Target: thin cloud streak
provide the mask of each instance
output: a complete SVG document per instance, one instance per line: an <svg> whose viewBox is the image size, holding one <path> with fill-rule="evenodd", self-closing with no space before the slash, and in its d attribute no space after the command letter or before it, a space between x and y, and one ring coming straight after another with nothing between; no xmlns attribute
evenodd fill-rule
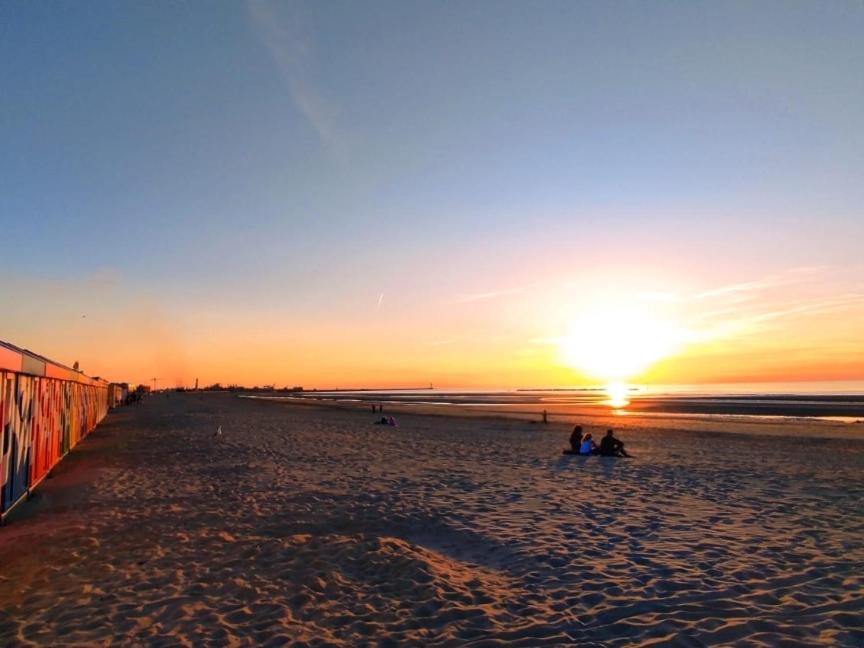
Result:
<svg viewBox="0 0 864 648"><path fill-rule="evenodd" d="M463 304L492 299L524 292L537 285L536 283L519 287L466 295L456 299L453 303L458 304Z"/></svg>
<svg viewBox="0 0 864 648"><path fill-rule="evenodd" d="M798 316L810 317L857 307L864 306L864 294L852 293L835 297L821 299L808 303L792 305L788 302L784 304L775 304L767 310L751 309L749 314L723 319L701 330L696 331L696 340L705 341L761 333L776 329L778 320Z"/></svg>
<svg viewBox="0 0 864 648"><path fill-rule="evenodd" d="M295 105L316 133L325 149L340 162L345 160L347 153L343 138L339 135L333 115L333 111L314 86L307 81L304 63L309 57L311 47L307 39L294 25L278 16L272 4L266 0L249 0L247 4L252 26L258 34L286 80L289 92Z"/></svg>
<svg viewBox="0 0 864 648"><path fill-rule="evenodd" d="M763 279L727 285L701 292L694 296L698 300L721 297L732 297L746 295L748 299L752 294L769 289L802 283L810 280L825 272L825 267L810 267L794 268L787 271L782 275L768 277Z"/></svg>
<svg viewBox="0 0 864 648"><path fill-rule="evenodd" d="M804 314L808 315L819 314L830 312L860 305L864 305L864 295L858 294L852 294L821 300L816 302L794 306L784 309L763 313L752 317L752 321L759 322L772 320L798 314Z"/></svg>

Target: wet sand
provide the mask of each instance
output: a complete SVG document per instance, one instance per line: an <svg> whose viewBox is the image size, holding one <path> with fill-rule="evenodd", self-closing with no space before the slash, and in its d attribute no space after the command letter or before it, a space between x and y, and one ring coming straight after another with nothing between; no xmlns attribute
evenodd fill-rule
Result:
<svg viewBox="0 0 864 648"><path fill-rule="evenodd" d="M857 433L864 435L864 394L777 393L725 394L654 393L649 391L632 390L616 402L614 408L606 391L599 389L575 390L522 390L465 392L429 389L388 391L378 390L325 392L311 391L297 393L252 391L243 394L254 397L301 402L311 401L326 404L341 404L353 407L384 403L388 407L409 405L413 408L431 407L443 411L452 410L479 411L501 415L537 414L545 410L552 416L604 416L612 412L629 415L649 415L653 418L679 418L683 416L705 420L721 420L728 423L751 419L781 419L784 424L802 419L810 423L815 419L823 423L857 424Z"/></svg>
<svg viewBox="0 0 864 648"><path fill-rule="evenodd" d="M561 456L570 424L541 425L518 419L462 418L399 411L397 428L373 425L369 409L329 408L241 399L229 394L171 394L116 412L74 451L0 533L0 641L4 645L87 645L117 643L157 645L414 645L541 646L864 645L864 441L852 438L789 438L767 434L692 432L686 420L669 430L653 420L629 417L621 434L635 458L623 460Z"/></svg>

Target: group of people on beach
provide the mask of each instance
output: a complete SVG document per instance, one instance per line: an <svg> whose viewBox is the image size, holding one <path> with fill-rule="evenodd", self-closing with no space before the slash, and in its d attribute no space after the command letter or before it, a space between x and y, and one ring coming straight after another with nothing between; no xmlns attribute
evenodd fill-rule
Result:
<svg viewBox="0 0 864 648"><path fill-rule="evenodd" d="M591 433L583 434L582 426L575 426L570 437L570 442L572 450L572 454L587 455L596 455L610 457L629 457L624 447L624 443L615 437L612 429L608 429L605 436L601 440L599 445L594 441Z"/></svg>
<svg viewBox="0 0 864 648"><path fill-rule="evenodd" d="M390 416L381 416L381 418L375 421L375 424L386 425L396 427L397 423L392 415ZM371 404L372 412L383 413L383 404Z"/></svg>

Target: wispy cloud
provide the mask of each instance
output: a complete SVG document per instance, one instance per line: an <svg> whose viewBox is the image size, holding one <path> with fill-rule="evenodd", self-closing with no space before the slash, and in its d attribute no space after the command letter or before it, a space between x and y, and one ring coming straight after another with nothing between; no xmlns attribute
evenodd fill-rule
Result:
<svg viewBox="0 0 864 648"><path fill-rule="evenodd" d="M696 299L704 299L734 295L742 293L752 293L785 284L781 282L766 280L764 281L756 281L746 282L728 285L702 292L695 296Z"/></svg>
<svg viewBox="0 0 864 648"><path fill-rule="evenodd" d="M698 300L722 297L735 297L748 296L770 289L806 282L825 272L826 268L820 266L792 268L780 274L756 280L731 284L701 292L694 296Z"/></svg>
<svg viewBox="0 0 864 648"><path fill-rule="evenodd" d="M454 300L455 304L463 304L492 299L524 292L537 284L530 284L523 286L478 293L464 295Z"/></svg>
<svg viewBox="0 0 864 648"><path fill-rule="evenodd" d="M273 4L268 0L248 0L247 5L253 28L258 33L284 77L293 102L297 108L317 134L326 150L340 161L344 161L347 152L344 139L340 134L337 127L333 109L308 79L307 69L312 50L312 46L308 37L298 28L296 20L280 15ZM291 7L286 4L278 7Z"/></svg>
<svg viewBox="0 0 864 648"><path fill-rule="evenodd" d="M864 307L864 294L849 293L841 295L821 298L803 302L788 300L773 301L765 300L745 308L731 308L716 312L702 315L699 319L703 322L702 326L696 327L696 340L702 341L744 336L783 330L787 325L784 320L799 317L812 317Z"/></svg>
<svg viewBox="0 0 864 648"><path fill-rule="evenodd" d="M760 313L748 318L753 322L763 322L796 315L814 315L841 310L851 307L864 305L864 294L848 294L814 301Z"/></svg>

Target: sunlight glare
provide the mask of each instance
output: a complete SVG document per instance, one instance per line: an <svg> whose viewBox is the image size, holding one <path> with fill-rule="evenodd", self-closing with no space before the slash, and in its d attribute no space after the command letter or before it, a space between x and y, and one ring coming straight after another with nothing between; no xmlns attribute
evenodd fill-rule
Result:
<svg viewBox="0 0 864 648"><path fill-rule="evenodd" d="M618 409L625 407L629 404L628 396L629 394L629 388L625 384L618 382L608 383L605 389L608 399L604 402L613 408Z"/></svg>
<svg viewBox="0 0 864 648"><path fill-rule="evenodd" d="M621 383L642 373L657 361L674 354L684 342L684 334L680 327L670 321L657 317L651 312L634 306L627 308L598 308L577 318L567 335L559 340L559 356L562 363L581 372L587 376L615 383Z"/></svg>

